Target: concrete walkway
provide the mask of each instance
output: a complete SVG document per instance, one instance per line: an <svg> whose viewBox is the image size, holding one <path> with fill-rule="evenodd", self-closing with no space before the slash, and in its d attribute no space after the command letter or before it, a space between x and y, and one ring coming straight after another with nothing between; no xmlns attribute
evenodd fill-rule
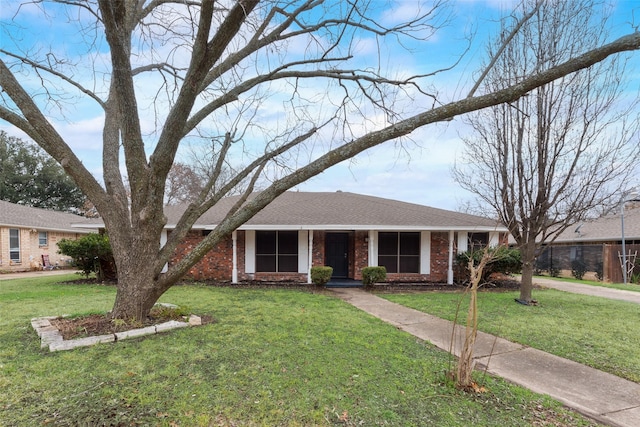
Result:
<svg viewBox="0 0 640 427"><path fill-rule="evenodd" d="M581 284L537 277L536 276L533 280L534 285L536 285L547 288L551 288L568 292L587 295L631 302L640 304L640 292L638 291L612 289L600 286L588 285ZM631 289L635 288L640 290L640 286L635 284L626 285Z"/></svg>
<svg viewBox="0 0 640 427"><path fill-rule="evenodd" d="M479 331L474 351L479 369L487 366L487 372L529 389L535 392L548 395L575 410L604 424L617 427L640 427L640 384L531 348L483 333ZM461 352L464 329L457 326L453 348L451 344L453 329L453 323L389 301L362 290L353 288L337 288L331 290L340 298L360 309L444 350L449 351L458 356ZM628 292L618 291L611 294L619 296L618 292Z"/></svg>
<svg viewBox="0 0 640 427"><path fill-rule="evenodd" d="M6 273L0 274L0 281L34 277L40 277L60 275L67 274L72 274L77 272L77 270L71 269L57 269L53 270L33 271L26 272Z"/></svg>

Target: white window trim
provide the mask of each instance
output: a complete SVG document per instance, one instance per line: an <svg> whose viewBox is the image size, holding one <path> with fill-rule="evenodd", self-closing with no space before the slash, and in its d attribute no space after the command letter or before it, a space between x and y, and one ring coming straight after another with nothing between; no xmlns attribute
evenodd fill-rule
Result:
<svg viewBox="0 0 640 427"><path fill-rule="evenodd" d="M255 241L255 230L245 230L245 272L248 274L255 274L256 270L255 261L256 252Z"/></svg>
<svg viewBox="0 0 640 427"><path fill-rule="evenodd" d="M298 230L298 273L307 274L309 269L308 258L309 245L308 236L309 230Z"/></svg>
<svg viewBox="0 0 640 427"><path fill-rule="evenodd" d="M10 261L16 263L20 263L22 262L21 255L21 236L20 229L10 228L9 231L9 257ZM17 231L17 243L18 241L17 247L12 247L11 244L11 231L13 230ZM15 259L11 258L11 254L17 251L18 257L19 258Z"/></svg>
<svg viewBox="0 0 640 427"><path fill-rule="evenodd" d="M422 231L420 237L421 241L420 260L420 274L426 275L430 274L431 248L431 231Z"/></svg>
<svg viewBox="0 0 640 427"><path fill-rule="evenodd" d="M48 232L46 231L39 231L38 234L38 246L41 247L47 247L49 243L49 239ZM41 237L40 237L43 233L45 242L43 245L41 242Z"/></svg>

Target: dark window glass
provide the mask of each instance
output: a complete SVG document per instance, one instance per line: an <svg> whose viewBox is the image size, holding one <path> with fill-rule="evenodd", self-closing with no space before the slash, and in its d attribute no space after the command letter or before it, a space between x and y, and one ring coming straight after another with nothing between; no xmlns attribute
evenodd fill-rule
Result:
<svg viewBox="0 0 640 427"><path fill-rule="evenodd" d="M378 237L379 239L379 246L378 265L385 267L388 273L419 273L420 263L420 233L414 232L381 232Z"/></svg>
<svg viewBox="0 0 640 427"><path fill-rule="evenodd" d="M419 266L420 262L419 256L401 256L399 262L399 266L400 272L407 273L419 273Z"/></svg>
<svg viewBox="0 0 640 427"><path fill-rule="evenodd" d="M378 251L379 255L388 255L397 256L398 252L398 233L394 232L393 233L387 232L380 232L378 237L379 239L379 247Z"/></svg>
<svg viewBox="0 0 640 427"><path fill-rule="evenodd" d="M261 272L298 272L298 231L256 231L256 271Z"/></svg>
<svg viewBox="0 0 640 427"><path fill-rule="evenodd" d="M488 232L484 233L469 233L468 237L469 249L480 249L488 246L489 240L489 233Z"/></svg>
<svg viewBox="0 0 640 427"><path fill-rule="evenodd" d="M276 251L276 231L256 231L256 253L264 255L265 254L275 255Z"/></svg>
<svg viewBox="0 0 640 427"><path fill-rule="evenodd" d="M378 258L378 265L380 266L384 266L386 269L387 273L397 273L397 264L398 260L397 256L393 256L381 255Z"/></svg>
<svg viewBox="0 0 640 427"><path fill-rule="evenodd" d="M278 272L298 272L298 255L284 255L280 254L282 255L278 255Z"/></svg>
<svg viewBox="0 0 640 427"><path fill-rule="evenodd" d="M400 233L400 255L420 255L420 233Z"/></svg>
<svg viewBox="0 0 640 427"><path fill-rule="evenodd" d="M275 255L262 255L256 254L256 271L261 272L276 272L276 259Z"/></svg>
<svg viewBox="0 0 640 427"><path fill-rule="evenodd" d="M282 254L297 255L298 251L298 231L278 231L278 254Z"/></svg>

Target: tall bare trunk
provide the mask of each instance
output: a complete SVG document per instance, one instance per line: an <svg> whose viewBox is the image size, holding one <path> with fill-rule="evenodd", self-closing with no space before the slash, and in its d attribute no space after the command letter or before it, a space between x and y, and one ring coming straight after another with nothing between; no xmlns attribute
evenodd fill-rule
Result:
<svg viewBox="0 0 640 427"><path fill-rule="evenodd" d="M522 267L522 272L519 302L526 304L531 303L532 299L533 279L533 275L535 260L535 243L527 242L521 247Z"/></svg>

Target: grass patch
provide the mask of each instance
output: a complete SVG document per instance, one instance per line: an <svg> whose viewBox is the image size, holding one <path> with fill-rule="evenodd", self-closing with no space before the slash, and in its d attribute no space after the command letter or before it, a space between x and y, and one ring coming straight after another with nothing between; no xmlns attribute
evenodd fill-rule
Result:
<svg viewBox="0 0 640 427"><path fill-rule="evenodd" d="M524 306L514 303L514 298L518 298L519 292L506 292L502 293L482 292L478 296L479 330L590 366L636 382L640 382L640 354L636 351L640 346L640 312L638 304L564 292L551 289L536 290L534 296L539 302L539 306ZM408 294L379 294L388 300L453 321L455 306L463 293L428 292ZM465 300L462 305L460 318L465 320L467 304Z"/></svg>
<svg viewBox="0 0 640 427"><path fill-rule="evenodd" d="M534 281L536 277L544 279L554 280L561 282L567 282L588 285L604 287L613 289L634 291L636 292L640 292L640 286L636 283L630 283L630 282L625 285L622 283L609 283L597 281L587 280L580 280L573 278L566 278L568 277L559 278L550 276L534 276Z"/></svg>
<svg viewBox="0 0 640 427"><path fill-rule="evenodd" d="M214 324L110 344L53 353L40 349L38 339L28 322L33 317L109 310L116 292L113 287L56 283L61 277L0 281L0 342L0 420L11 426L49 425L54 426L98 425L121 426L159 425L164 426L333 426L379 425L402 426L523 426L536 425L585 426L594 424L563 408L556 402L496 378L485 377L483 381L490 392L479 395L460 392L446 382L444 373L449 367L449 355L329 295L293 290L245 290L192 285L174 287L161 299L216 318Z"/></svg>

